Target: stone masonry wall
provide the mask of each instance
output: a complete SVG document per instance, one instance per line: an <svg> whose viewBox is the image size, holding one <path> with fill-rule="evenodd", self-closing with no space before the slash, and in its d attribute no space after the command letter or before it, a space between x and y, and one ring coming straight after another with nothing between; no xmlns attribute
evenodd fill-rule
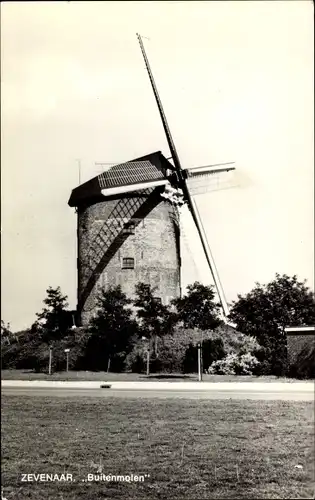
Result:
<svg viewBox="0 0 315 500"><path fill-rule="evenodd" d="M179 231L175 209L170 203L162 199L159 194L151 191L140 196L136 195L127 199L114 200L96 203L78 210L78 294L79 314L82 324L87 324L95 312L98 291L103 287L108 288L112 286L121 285L122 289L130 298L134 297L134 288L139 281L147 283L156 288L155 295L161 298L164 304L168 304L171 299L180 296L180 272ZM135 227L134 234L125 235L122 231L123 222L134 221ZM133 269L122 269L122 258L134 258L135 265ZM146 205L145 216L133 218L134 213L138 213Z"/></svg>

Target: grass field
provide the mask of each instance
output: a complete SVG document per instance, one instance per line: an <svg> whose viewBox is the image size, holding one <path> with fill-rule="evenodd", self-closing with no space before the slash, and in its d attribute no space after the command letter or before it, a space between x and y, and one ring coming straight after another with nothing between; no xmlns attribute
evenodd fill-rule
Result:
<svg viewBox="0 0 315 500"><path fill-rule="evenodd" d="M146 381L150 380L155 381L161 380L166 381L198 381L198 374L154 374L147 376L145 374L127 373L115 373L74 371L54 373L50 375L46 373L36 373L31 371L21 370L1 370L1 376L3 380L60 380L65 381L69 380L86 381ZM238 382L247 382L251 381L268 382L298 382L298 379L280 378L273 376L260 377L250 376L218 375L213 375L203 374L203 381L212 382L225 382L229 381ZM315 381L309 381L310 383Z"/></svg>
<svg viewBox="0 0 315 500"><path fill-rule="evenodd" d="M103 499L136 500L196 499L314 498L314 407L312 403L268 401L221 401L118 399L76 399L2 396L2 481L4 498L24 500L94 500ZM147 474L143 482L82 482L88 473L97 473L97 469L106 475ZM21 474L40 473L60 474L64 472L72 474L76 482L62 483L49 482L45 483L21 482Z"/></svg>

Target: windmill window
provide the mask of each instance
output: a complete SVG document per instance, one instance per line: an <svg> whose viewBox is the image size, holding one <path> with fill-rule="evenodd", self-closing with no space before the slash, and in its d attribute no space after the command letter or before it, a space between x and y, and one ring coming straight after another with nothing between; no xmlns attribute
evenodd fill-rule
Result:
<svg viewBox="0 0 315 500"><path fill-rule="evenodd" d="M129 258L123 258L122 261L122 269L134 269L134 258L127 257Z"/></svg>
<svg viewBox="0 0 315 500"><path fill-rule="evenodd" d="M135 223L133 222L128 222L124 224L123 229L123 234L135 234Z"/></svg>

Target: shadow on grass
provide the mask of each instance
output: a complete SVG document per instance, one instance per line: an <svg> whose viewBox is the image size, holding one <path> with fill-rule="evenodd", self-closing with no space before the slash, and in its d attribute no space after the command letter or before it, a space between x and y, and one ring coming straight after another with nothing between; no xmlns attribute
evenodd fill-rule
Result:
<svg viewBox="0 0 315 500"><path fill-rule="evenodd" d="M191 380L195 379L197 375L196 376L192 375L170 374L171 373L159 374L153 374L149 375L136 373L138 374L133 374L138 378L147 380L150 379L187 379ZM20 370L22 374L31 375L41 375L43 376L48 375L48 372L39 372L29 369L24 370ZM95 373L93 374L101 373L105 373L100 370L93 372L86 372L82 371L82 374L87 373ZM54 375L64 374L66 372L54 372ZM123 375L134 375L126 372L122 372ZM114 374L110 373L109 375L111 376Z"/></svg>
<svg viewBox="0 0 315 500"><path fill-rule="evenodd" d="M153 375L153 374L148 376L146 375L144 376L140 376L141 379L159 379L157 380L164 379L188 379L192 380L197 377L186 375L182 375L164 374L159 374Z"/></svg>

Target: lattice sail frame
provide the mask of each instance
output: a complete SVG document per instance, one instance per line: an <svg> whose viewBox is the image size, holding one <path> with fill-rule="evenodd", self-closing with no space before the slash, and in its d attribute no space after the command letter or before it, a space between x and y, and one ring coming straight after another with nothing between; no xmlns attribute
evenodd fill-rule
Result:
<svg viewBox="0 0 315 500"><path fill-rule="evenodd" d="M161 172L157 171L156 167L149 161L141 162L128 162L114 166L98 175L98 179L103 196L112 196L165 185L165 194L162 196L172 202L181 204L180 199L182 195L182 191L177 189L171 176L166 176ZM234 163L223 163L225 164L210 165L188 169L184 170L191 195L196 195L226 189L233 188L238 185L236 180Z"/></svg>
<svg viewBox="0 0 315 500"><path fill-rule="evenodd" d="M155 165L148 160L144 161L128 162L116 165L98 175L98 179L101 189L107 189L115 187L120 187L137 184L145 182L149 182L166 179L162 171L158 170Z"/></svg>
<svg viewBox="0 0 315 500"><path fill-rule="evenodd" d="M212 165L188 169L186 170L187 174L187 183L190 193L194 196L200 194L232 188L236 187L238 185L236 180L234 163L226 163L228 164L216 165Z"/></svg>

